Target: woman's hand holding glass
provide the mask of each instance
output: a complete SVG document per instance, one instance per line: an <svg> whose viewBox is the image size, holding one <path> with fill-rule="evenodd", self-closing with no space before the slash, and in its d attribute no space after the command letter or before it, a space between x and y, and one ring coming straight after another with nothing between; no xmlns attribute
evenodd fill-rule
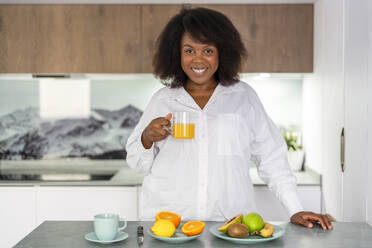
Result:
<svg viewBox="0 0 372 248"><path fill-rule="evenodd" d="M152 144L155 142L160 141L164 139L169 135L171 134L171 130L170 132L172 114L168 114L164 117L160 117L153 120L152 120L142 133L141 139L143 146L147 149L151 148Z"/></svg>

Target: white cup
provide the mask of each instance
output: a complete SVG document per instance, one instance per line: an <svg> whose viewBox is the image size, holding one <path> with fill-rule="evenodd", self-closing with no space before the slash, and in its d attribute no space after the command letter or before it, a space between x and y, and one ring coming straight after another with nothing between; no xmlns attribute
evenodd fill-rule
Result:
<svg viewBox="0 0 372 248"><path fill-rule="evenodd" d="M127 224L127 222L121 218L116 214L108 213L104 213L102 214L98 214L94 216L94 230L96 235L99 240L106 241L113 240L117 236L118 232L126 228ZM124 222L123 226L119 227L119 221L123 221Z"/></svg>

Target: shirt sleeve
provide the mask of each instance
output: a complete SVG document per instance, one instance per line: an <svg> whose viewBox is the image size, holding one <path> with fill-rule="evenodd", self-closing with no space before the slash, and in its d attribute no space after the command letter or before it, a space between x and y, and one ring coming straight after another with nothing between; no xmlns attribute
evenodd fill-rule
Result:
<svg viewBox="0 0 372 248"><path fill-rule="evenodd" d="M132 133L129 137L127 141L126 148L127 154L126 161L129 167L133 169L137 173L145 175L149 174L154 160L158 152L155 141L149 149L147 149L143 146L141 139L142 133L149 123L154 119L156 115L155 111L158 100L156 98L156 93L150 101L141 117L139 122Z"/></svg>
<svg viewBox="0 0 372 248"><path fill-rule="evenodd" d="M285 142L277 127L268 116L257 96L255 94L254 106L253 140L251 144L252 152L252 160L256 163L259 177L263 180L274 193L286 210L289 217L298 212L304 210L299 199L297 190L296 179L291 170L288 162L287 151L287 147Z"/></svg>

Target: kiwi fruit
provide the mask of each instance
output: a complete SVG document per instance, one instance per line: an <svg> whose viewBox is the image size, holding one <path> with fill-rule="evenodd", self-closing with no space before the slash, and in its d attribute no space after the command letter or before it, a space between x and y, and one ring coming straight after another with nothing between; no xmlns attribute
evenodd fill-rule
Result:
<svg viewBox="0 0 372 248"><path fill-rule="evenodd" d="M230 237L237 238L243 238L249 235L249 230L247 226L243 224L239 223L234 223L228 227L227 233Z"/></svg>

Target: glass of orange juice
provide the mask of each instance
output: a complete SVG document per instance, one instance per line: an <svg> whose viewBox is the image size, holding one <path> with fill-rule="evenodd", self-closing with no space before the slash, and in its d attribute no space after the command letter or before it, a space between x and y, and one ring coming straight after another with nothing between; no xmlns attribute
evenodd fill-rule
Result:
<svg viewBox="0 0 372 248"><path fill-rule="evenodd" d="M194 138L195 132L195 124L192 118L191 113L187 112L176 112L172 113L172 121L173 137L176 139L190 139Z"/></svg>

